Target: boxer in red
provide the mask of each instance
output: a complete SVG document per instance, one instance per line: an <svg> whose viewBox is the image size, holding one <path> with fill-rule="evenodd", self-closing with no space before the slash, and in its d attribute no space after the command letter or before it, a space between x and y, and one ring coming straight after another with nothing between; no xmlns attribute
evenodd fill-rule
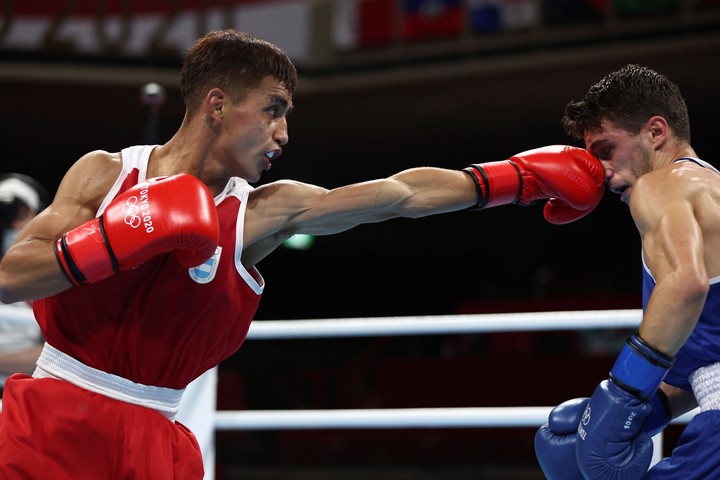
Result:
<svg viewBox="0 0 720 480"><path fill-rule="evenodd" d="M0 422L0 477L8 479L46 478L61 479L202 479L202 460L193 434L174 420L184 387L240 348L266 284L255 266L294 233L322 235L338 233L361 224L399 217L419 217L467 209L547 200L544 215L551 223L567 223L582 217L597 205L604 189L601 163L584 149L561 146L546 147L512 156L509 160L473 165L460 171L428 167L409 169L387 178L330 189L289 180L251 187L278 159L289 139L287 116L292 109L297 73L289 58L275 46L247 34L228 30L208 33L189 50L179 80L187 112L177 133L164 145L131 147L114 154L96 150L79 159L63 178L52 204L22 231L0 265L0 294L3 302L32 300L46 343L33 376L15 375L8 380Z"/></svg>

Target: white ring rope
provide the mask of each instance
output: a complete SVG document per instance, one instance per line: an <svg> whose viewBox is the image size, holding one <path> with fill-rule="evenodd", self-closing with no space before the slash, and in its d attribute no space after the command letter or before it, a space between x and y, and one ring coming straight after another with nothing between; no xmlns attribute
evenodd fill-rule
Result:
<svg viewBox="0 0 720 480"><path fill-rule="evenodd" d="M468 408L404 408L382 409L294 410L234 411L217 411L216 416L216 429L222 430L315 429L345 429L436 428L440 427L455 428L490 427L536 427L547 421L548 414L552 407L470 407Z"/></svg>
<svg viewBox="0 0 720 480"><path fill-rule="evenodd" d="M568 311L501 314L444 315L433 316L348 318L280 321L253 321L247 338L253 340L372 336L389 336L529 331L611 329L636 328L642 319L641 309L620 310ZM433 408L328 410L285 410L217 411L210 413L217 430L322 429L363 428L409 428L536 427L545 422L552 407L532 407ZM14 322L25 322L34 318L29 310L0 305L0 315ZM673 423L685 423L697 412L693 411Z"/></svg>
<svg viewBox="0 0 720 480"><path fill-rule="evenodd" d="M470 314L394 317L378 317L272 321L264 320L256 320L251 323L247 338L256 340L277 339L376 336L390 336L500 332L634 328L638 326L643 315L640 309L628 309L626 310L600 310L541 312L501 314ZM28 309L9 306L0 304L0 316L12 323L34 322L33 313Z"/></svg>
<svg viewBox="0 0 720 480"><path fill-rule="evenodd" d="M555 407L483 407L429 408L358 409L316 410L265 410L243 411L215 411L215 424L217 430L273 430L296 429L350 429L469 428L538 427L547 422L549 412ZM672 421L672 423L687 423L700 409L696 409Z"/></svg>
<svg viewBox="0 0 720 480"><path fill-rule="evenodd" d="M479 314L391 317L345 318L335 319L274 321L255 321L251 324L247 339L282 339L338 337L417 335L529 331L634 328L640 324L642 313L639 309L622 310L563 311L502 314Z"/></svg>

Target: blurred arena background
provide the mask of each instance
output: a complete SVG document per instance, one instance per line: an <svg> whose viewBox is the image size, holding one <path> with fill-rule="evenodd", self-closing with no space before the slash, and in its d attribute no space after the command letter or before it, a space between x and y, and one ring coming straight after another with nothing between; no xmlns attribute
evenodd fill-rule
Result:
<svg viewBox="0 0 720 480"><path fill-rule="evenodd" d="M119 0L3 1L0 16L0 137L2 144L2 172L17 171L36 177L53 192L65 171L83 154L94 149L116 151L129 144L166 141L180 123L183 108L176 84L183 51L205 30L232 27L259 35L288 51L301 73L286 151L262 182L290 177L328 187L385 176L407 167L426 165L461 168L468 164L497 160L540 145L569 142L558 125L565 106L605 73L627 63L645 64L672 78L686 95L693 131L693 144L700 157L719 166L711 148L720 102L720 0ZM577 223L560 227L544 223L540 207L513 207L364 226L335 237L316 238L309 249L281 249L258 265L268 283L258 320L633 308L640 307L640 243L625 206L608 194L595 212ZM557 332L249 342L219 369L218 408L229 410L553 405L570 397L587 395L606 374L627 331L583 332ZM406 430L218 432L216 479L542 479L532 448L533 429ZM154 108L141 101L141 89L151 81L163 87L166 101Z"/></svg>

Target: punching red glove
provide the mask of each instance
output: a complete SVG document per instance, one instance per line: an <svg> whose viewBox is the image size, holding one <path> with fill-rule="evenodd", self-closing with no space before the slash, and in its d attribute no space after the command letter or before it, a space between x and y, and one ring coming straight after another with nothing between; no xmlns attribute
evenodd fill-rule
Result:
<svg viewBox="0 0 720 480"><path fill-rule="evenodd" d="M217 213L212 195L206 186L196 178L186 173L173 176L152 179L137 185L118 195L107 207L101 216L91 220L64 234L55 244L55 252L62 271L73 284L95 283L112 275L118 271L130 270L156 255L174 251L180 264L185 267L193 267L206 261L214 252L219 239L219 230Z"/></svg>
<svg viewBox="0 0 720 480"><path fill-rule="evenodd" d="M482 209L511 203L527 205L537 200L548 200L544 208L544 217L553 224L564 224L580 219L591 211L600 202L604 189L604 173L602 165L599 160L586 150L571 146L557 145L544 147L519 153L508 160L472 165L464 170L471 175L477 187L479 200L476 208Z"/></svg>

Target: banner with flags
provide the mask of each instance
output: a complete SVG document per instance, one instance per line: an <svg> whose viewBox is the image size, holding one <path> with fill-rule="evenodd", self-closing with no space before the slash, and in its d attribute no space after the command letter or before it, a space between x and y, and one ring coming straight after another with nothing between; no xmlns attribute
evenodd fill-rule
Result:
<svg viewBox="0 0 720 480"><path fill-rule="evenodd" d="M50 51L62 55L159 58L180 58L196 39L211 30L229 27L255 34L281 47L298 63L307 57L310 4L303 0L244 0L212 1L186 0L182 2L156 1L118 1L97 2L90 0L79 0L75 2L41 1L9 2L0 13L0 49L19 51Z"/></svg>
<svg viewBox="0 0 720 480"><path fill-rule="evenodd" d="M512 31L531 28L541 24L541 0L469 0L469 15L471 31L479 33L483 32Z"/></svg>
<svg viewBox="0 0 720 480"><path fill-rule="evenodd" d="M466 25L466 12L464 0L403 0L402 23L402 37L406 40L410 41L452 37L457 36L464 32Z"/></svg>
<svg viewBox="0 0 720 480"><path fill-rule="evenodd" d="M396 27L398 16L398 12L396 0L336 0L333 21L334 39L335 47L341 50L346 50L360 48L369 48L389 45L396 37Z"/></svg>

